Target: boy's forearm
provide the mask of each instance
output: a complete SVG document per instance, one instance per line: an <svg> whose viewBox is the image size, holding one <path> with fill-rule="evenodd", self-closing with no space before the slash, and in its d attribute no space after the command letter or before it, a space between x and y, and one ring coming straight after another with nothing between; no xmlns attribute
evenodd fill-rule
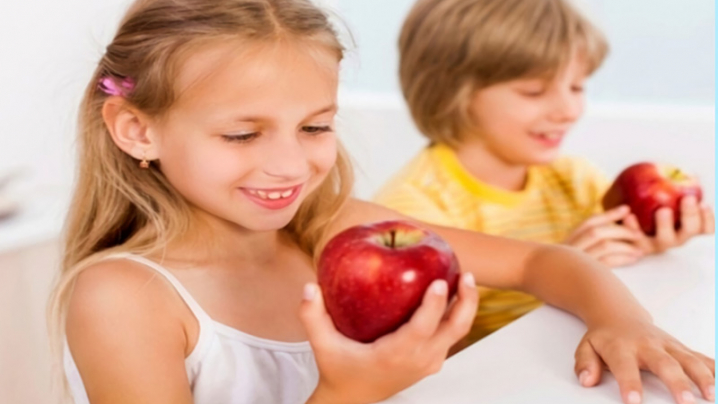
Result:
<svg viewBox="0 0 718 404"><path fill-rule="evenodd" d="M637 301L623 283L604 266L588 256L568 247L558 246L546 246L537 249L527 258L525 271L521 289L547 303L567 311L581 318L589 327L599 324L620 319L635 321L652 321L650 315Z"/></svg>

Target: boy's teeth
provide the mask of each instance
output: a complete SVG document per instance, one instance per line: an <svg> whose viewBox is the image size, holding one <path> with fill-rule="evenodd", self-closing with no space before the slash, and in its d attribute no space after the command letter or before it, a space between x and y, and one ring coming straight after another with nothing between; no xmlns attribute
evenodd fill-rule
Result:
<svg viewBox="0 0 718 404"><path fill-rule="evenodd" d="M281 194L282 199L283 198L287 198L293 194L293 190L288 190Z"/></svg>
<svg viewBox="0 0 718 404"><path fill-rule="evenodd" d="M282 195L278 192L272 192L268 194L268 198L271 200L275 200L280 198L281 196Z"/></svg>
<svg viewBox="0 0 718 404"><path fill-rule="evenodd" d="M266 199L267 197L267 193L263 191L257 191L257 194L262 198Z"/></svg>

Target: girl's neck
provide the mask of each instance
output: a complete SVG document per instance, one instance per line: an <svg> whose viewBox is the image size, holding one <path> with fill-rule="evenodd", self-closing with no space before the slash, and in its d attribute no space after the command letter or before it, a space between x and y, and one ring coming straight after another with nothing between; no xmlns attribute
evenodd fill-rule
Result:
<svg viewBox="0 0 718 404"><path fill-rule="evenodd" d="M489 150L484 143L478 140L468 140L462 142L460 146L455 150L457 157L463 166L472 176L485 183L504 190L513 191L519 191L523 190L526 184L528 170L528 166L509 162Z"/></svg>
<svg viewBox="0 0 718 404"><path fill-rule="evenodd" d="M242 228L238 225L199 213L193 223L192 229L184 236L174 241L168 245L166 250L167 258L173 261L184 262L192 265L209 266L215 266L223 263L253 267L266 266L276 259L280 249L290 246L291 242L288 236L278 230L258 232Z"/></svg>

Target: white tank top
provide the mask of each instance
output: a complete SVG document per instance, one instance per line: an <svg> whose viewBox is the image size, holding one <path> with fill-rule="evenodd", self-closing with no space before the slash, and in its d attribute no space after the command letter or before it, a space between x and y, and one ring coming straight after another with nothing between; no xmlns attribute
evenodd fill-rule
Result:
<svg viewBox="0 0 718 404"><path fill-rule="evenodd" d="M312 393L318 381L318 371L313 353L308 342L289 343L255 337L215 321L203 310L182 285L169 271L154 262L140 256L129 254L118 254L108 258L125 258L148 266L167 278L197 318L200 327L198 340L192 352L185 360L185 367L195 404L295 404L304 403ZM72 394L76 404L90 404L82 380L68 347L65 341L64 367Z"/></svg>

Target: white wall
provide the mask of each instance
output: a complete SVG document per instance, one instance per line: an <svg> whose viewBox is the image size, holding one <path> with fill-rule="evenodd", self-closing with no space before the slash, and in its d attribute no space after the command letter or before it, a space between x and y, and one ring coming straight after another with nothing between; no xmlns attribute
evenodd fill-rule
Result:
<svg viewBox="0 0 718 404"><path fill-rule="evenodd" d="M30 2L20 1L0 1L0 77L2 84L0 95L0 176L11 169L24 168L27 174L23 179L30 186L30 195L66 188L72 179L72 149L77 107L88 78L112 34L126 4L126 0L34 0Z"/></svg>
<svg viewBox="0 0 718 404"><path fill-rule="evenodd" d="M715 0L578 0L579 4L604 31L611 42L612 52L608 60L589 85L589 99L604 102L698 105L713 104L714 95L715 45ZM346 89L363 92L395 92L399 90L396 74L398 61L396 45L402 22L415 0L337 0L340 12L355 35L358 46L347 66L345 78Z"/></svg>

